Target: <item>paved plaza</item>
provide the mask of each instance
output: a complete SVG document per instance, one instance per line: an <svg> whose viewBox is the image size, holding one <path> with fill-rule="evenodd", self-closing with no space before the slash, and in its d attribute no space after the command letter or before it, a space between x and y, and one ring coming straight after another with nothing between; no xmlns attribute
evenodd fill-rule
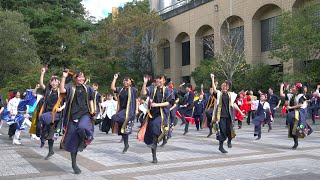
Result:
<svg viewBox="0 0 320 180"><path fill-rule="evenodd" d="M256 141L253 137L253 127L246 125L240 130L236 129L237 136L233 142L233 148L228 150L229 154L221 154L218 149L218 143L213 136L207 139L208 129L203 129L199 131L192 125L187 135L183 136L183 127L177 126L174 131L174 136L165 147L158 147L158 164L152 164L151 150L143 143L136 140L137 127L129 140L130 147L127 154L121 154L123 147L123 143L119 143L120 137L116 135L103 133L99 131L95 131L95 139L91 145L78 155L78 164L82 170L82 174L75 175L71 167L70 153L59 149L59 142L54 145L55 155L49 160L43 160L48 151L47 145L41 149L39 141L29 139L29 135L24 132L21 137L22 145L12 145L12 141L8 139L7 132L9 126L5 125L0 130L0 167L0 179L28 179L32 180L57 179L83 179L87 180L96 179L137 179L141 180L172 179L194 179L198 180L207 179L227 180L258 179L274 180L279 179L289 180L293 179L320 180L320 142L319 125L313 125L314 133L305 139L299 141L299 146L297 150L291 150L294 141L287 138L287 130L283 124L284 118L278 119L271 132L267 133L267 127L263 128L262 140Z"/></svg>

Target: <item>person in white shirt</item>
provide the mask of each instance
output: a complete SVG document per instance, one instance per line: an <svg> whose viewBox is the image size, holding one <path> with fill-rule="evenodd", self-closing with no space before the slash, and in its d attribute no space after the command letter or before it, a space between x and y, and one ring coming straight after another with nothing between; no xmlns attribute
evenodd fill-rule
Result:
<svg viewBox="0 0 320 180"><path fill-rule="evenodd" d="M146 100L145 100L141 98L140 97L139 103L140 101L139 109L139 113L137 117L137 122L139 121L141 124L140 128L142 126L144 122L145 116L147 113L147 102L149 101L149 97L148 96Z"/></svg>
<svg viewBox="0 0 320 180"><path fill-rule="evenodd" d="M272 116L270 108L270 104L267 101L267 95L262 93L260 95L260 100L257 100L250 102L255 107L257 107L257 109L255 113L255 118L253 119L254 129L254 136L259 136L255 139L257 140L261 139L261 125L264 120L265 122L265 119L271 120L273 119Z"/></svg>
<svg viewBox="0 0 320 180"><path fill-rule="evenodd" d="M13 139L13 135L14 135L16 131L17 125L14 119L17 114L17 108L21 99L20 100L20 95L21 95L20 91L15 91L14 93L15 97L13 98L8 102L7 109L10 114L10 120L7 121L7 123L9 126L8 133L10 141L11 140Z"/></svg>
<svg viewBox="0 0 320 180"><path fill-rule="evenodd" d="M117 105L118 105L117 101L113 100L113 98L112 94L108 94L107 96L107 100L106 101L102 103L103 113L102 117L103 119L101 130L102 132L106 132L107 135L110 129L112 124L111 123L111 118L115 113L116 115Z"/></svg>

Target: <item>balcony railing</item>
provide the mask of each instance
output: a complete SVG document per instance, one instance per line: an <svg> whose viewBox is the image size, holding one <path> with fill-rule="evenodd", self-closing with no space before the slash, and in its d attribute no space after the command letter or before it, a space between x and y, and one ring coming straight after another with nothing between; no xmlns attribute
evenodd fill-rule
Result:
<svg viewBox="0 0 320 180"><path fill-rule="evenodd" d="M187 4L192 1L194 0L182 0L172 5L160 10L159 12L158 10L159 15L161 15L168 12L178 8L185 5L186 4Z"/></svg>

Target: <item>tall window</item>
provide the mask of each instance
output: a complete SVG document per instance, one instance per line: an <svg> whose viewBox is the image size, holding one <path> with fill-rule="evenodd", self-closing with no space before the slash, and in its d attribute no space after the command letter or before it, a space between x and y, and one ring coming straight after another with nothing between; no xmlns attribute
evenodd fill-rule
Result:
<svg viewBox="0 0 320 180"><path fill-rule="evenodd" d="M232 46L236 48L237 50L242 52L243 50L244 52L244 26L240 26L235 28L230 29L230 34L231 38L230 36L232 42Z"/></svg>
<svg viewBox="0 0 320 180"><path fill-rule="evenodd" d="M204 36L203 39L203 59L212 59L214 56L214 35L212 34L213 35Z"/></svg>
<svg viewBox="0 0 320 180"><path fill-rule="evenodd" d="M165 47L167 48L163 48L164 60L163 58L164 62L164 69L169 69L170 67L170 47Z"/></svg>
<svg viewBox="0 0 320 180"><path fill-rule="evenodd" d="M263 52L273 50L278 48L273 41L273 36L277 29L277 17L278 16L267 19L261 21L261 51Z"/></svg>
<svg viewBox="0 0 320 180"><path fill-rule="evenodd" d="M188 41L183 43L182 44L182 66L190 65L190 41Z"/></svg>

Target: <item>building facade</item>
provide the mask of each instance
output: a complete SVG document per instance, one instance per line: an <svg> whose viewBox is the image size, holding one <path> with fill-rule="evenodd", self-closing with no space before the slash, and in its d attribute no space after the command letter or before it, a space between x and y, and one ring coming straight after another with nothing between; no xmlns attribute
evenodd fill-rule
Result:
<svg viewBox="0 0 320 180"><path fill-rule="evenodd" d="M170 76L174 83L190 82L194 83L190 76L194 69L200 65L201 60L206 59L206 47L203 42L204 38L213 37L214 52L219 52L222 47L221 37L223 34L226 22L229 24L230 31L236 31L242 34L243 47L245 54L247 64L257 64L262 63L274 66L281 66L279 59L270 59L270 50L276 48L272 42L272 33L274 33L276 28L277 17L286 11L290 11L301 6L307 0L182 0L174 1L170 0L164 3L165 0L150 0L151 8L155 9L166 23L166 27L162 29L157 41L157 50L154 62L155 73L164 73ZM295 65L292 61L283 65L283 71L287 71L292 70Z"/></svg>

